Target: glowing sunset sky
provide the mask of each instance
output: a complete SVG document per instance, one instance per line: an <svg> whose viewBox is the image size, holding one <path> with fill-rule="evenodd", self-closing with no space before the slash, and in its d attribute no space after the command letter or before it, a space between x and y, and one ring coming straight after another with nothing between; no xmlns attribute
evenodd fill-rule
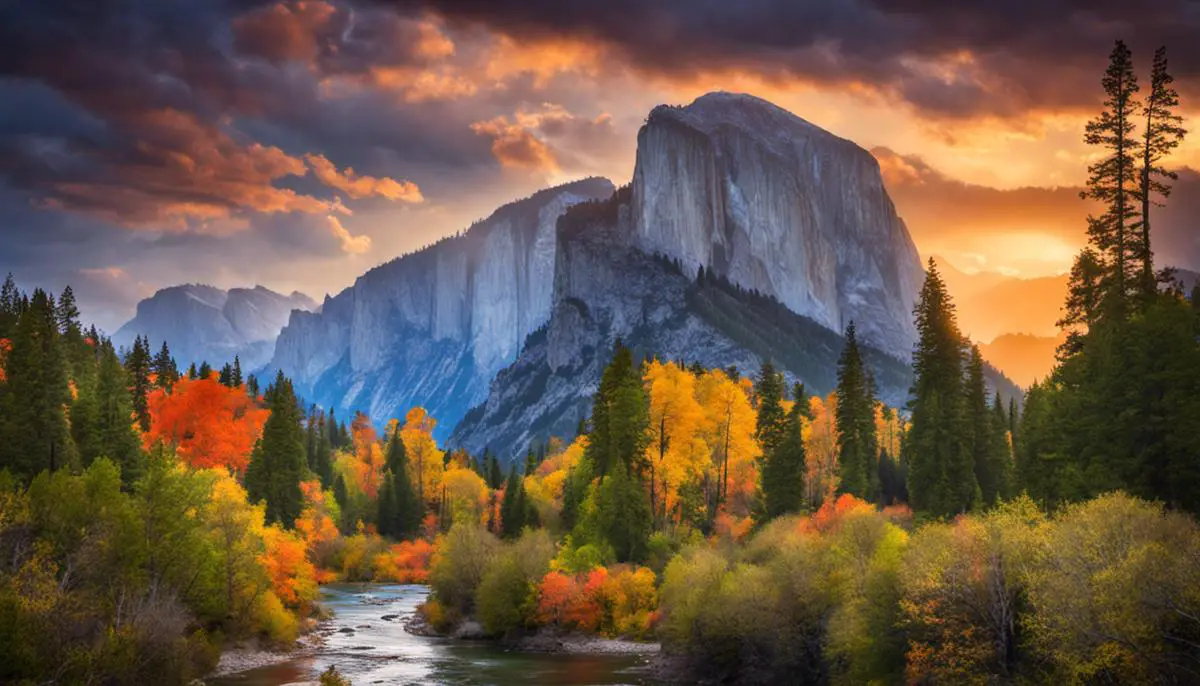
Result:
<svg viewBox="0 0 1200 686"><path fill-rule="evenodd" d="M756 93L875 153L890 191L922 254L941 254L957 267L1039 277L1064 271L1082 241L1087 205L1077 197L1091 152L1082 142L1083 122L1100 107L1099 79L1115 38L1129 42L1144 80L1153 48L1166 43L1189 128L1200 129L1200 4L1181 0L1134 3L1026 0L1008 3L896 0L833 2L682 0L392 2L357 0L289 2L160 0L83 3L48 1L0 4L0 270L11 270L25 287L75 284L88 314L110 329L130 314L136 300L165 285L188 282L298 289L316 297L339 290L368 268L463 228L492 209L546 185L594 174L625 183L632 173L637 131L650 107L663 102L683 104L712 89ZM1159 225L1156 248L1172 264L1200 269L1200 136L1198 131L1170 161L1182 174Z"/></svg>

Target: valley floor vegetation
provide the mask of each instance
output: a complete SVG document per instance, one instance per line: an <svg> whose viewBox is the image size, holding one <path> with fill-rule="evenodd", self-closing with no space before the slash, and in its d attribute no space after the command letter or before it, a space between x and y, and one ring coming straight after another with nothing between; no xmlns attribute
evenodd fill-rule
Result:
<svg viewBox="0 0 1200 686"><path fill-rule="evenodd" d="M1088 190L1110 208L1091 220L1090 244L1076 262L1064 324L1071 333L1053 374L1016 399L989 390L980 354L958 331L952 302L932 261L915 313L919 339L912 361L915 381L907 408L882 406L850 323L831 394L816 396L765 361L758 370L706 369L615 345L587 416L570 442L549 437L518 457L443 450L432 437L436 421L419 407L381 427L359 413L347 423L299 398L281 373L263 388L238 362L178 370L165 342L156 354L144 338L125 351L80 323L73 292L22 294L10 278L0 290L0 681L19 683L183 684L206 673L229 641L287 645L316 620L319 584L336 580L429 583L433 595L420 611L431 628L448 633L474 619L490 637L516 638L535 632L576 632L659 641L688 678L747 683L1198 683L1200 672L1200 309L1152 263L1149 196L1167 187L1157 164L1178 129L1164 56L1157 56L1146 103L1134 106L1129 52L1119 43L1104 81L1109 109L1087 129L1101 151ZM1144 115L1145 140L1133 138L1133 113Z"/></svg>

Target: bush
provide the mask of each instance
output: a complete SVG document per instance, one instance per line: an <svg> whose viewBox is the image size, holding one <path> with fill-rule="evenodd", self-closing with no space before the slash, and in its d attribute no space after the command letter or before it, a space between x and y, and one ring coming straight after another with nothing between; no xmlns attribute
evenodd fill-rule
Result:
<svg viewBox="0 0 1200 686"><path fill-rule="evenodd" d="M492 635L502 635L532 626L536 623L537 603L536 583L548 570L555 547L548 534L542 530L527 530L520 539L505 549L483 577L476 593L476 603L479 618L487 632Z"/></svg>
<svg viewBox="0 0 1200 686"><path fill-rule="evenodd" d="M502 542L478 524L473 522L456 522L448 533L437 542L428 579L436 597L441 604L463 616L469 616L474 609L476 592L484 576L502 549Z"/></svg>

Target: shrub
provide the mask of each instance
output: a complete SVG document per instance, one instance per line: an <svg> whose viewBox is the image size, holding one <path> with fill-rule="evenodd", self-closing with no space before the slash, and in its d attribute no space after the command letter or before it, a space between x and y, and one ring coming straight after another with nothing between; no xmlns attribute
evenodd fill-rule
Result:
<svg viewBox="0 0 1200 686"><path fill-rule="evenodd" d="M474 609L476 591L488 569L502 548L502 544L496 537L475 522L456 522L451 529L435 546L429 577L429 582L439 602L463 616L469 616Z"/></svg>

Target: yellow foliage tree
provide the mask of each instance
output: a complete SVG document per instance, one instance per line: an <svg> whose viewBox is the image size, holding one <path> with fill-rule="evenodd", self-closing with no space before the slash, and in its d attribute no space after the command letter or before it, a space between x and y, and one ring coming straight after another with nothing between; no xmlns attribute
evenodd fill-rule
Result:
<svg viewBox="0 0 1200 686"><path fill-rule="evenodd" d="M679 488L685 483L699 479L706 466L709 450L700 432L704 414L695 396L695 375L673 363L664 363L654 360L647 367L643 378L648 391L650 420L646 459L649 466L651 511L655 521L662 523L677 504Z"/></svg>
<svg viewBox="0 0 1200 686"><path fill-rule="evenodd" d="M711 483L715 485L715 501L722 503L728 512L744 517L749 514L757 476L755 464L760 452L754 436L756 415L749 401L748 387L733 380L722 370L708 370L696 382L695 394L702 411L702 434L709 450L710 460ZM730 484L742 486L730 492Z"/></svg>
<svg viewBox="0 0 1200 686"><path fill-rule="evenodd" d="M406 449L409 465L409 471L420 500L428 506L435 504L439 499L444 469L444 453L438 447L432 435L437 422L422 407L414 407L407 414L400 435Z"/></svg>

